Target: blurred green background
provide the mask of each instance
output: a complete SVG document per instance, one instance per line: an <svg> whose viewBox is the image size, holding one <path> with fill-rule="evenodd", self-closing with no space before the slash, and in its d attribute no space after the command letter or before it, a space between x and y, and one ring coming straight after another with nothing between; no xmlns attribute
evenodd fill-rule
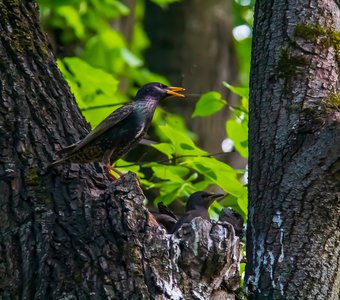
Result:
<svg viewBox="0 0 340 300"><path fill-rule="evenodd" d="M58 60L58 65L68 83L85 118L94 127L114 110L132 99L139 87L148 82L155 81L187 88L186 100L168 100L161 103L155 114L148 138L158 143L152 146L139 145L115 165L124 171L129 170L137 173L149 200L156 204L161 201L179 211L189 194L204 189L224 191L230 195L222 202L214 204L210 211L215 218L223 207L232 207L245 218L247 214L247 190L248 122L248 85L250 64L251 34L254 0L103 0L39 0L41 20Z"/></svg>

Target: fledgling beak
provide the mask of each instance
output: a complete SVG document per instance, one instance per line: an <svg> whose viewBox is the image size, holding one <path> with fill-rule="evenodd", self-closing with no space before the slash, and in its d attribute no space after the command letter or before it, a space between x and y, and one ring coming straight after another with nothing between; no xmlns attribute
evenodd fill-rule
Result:
<svg viewBox="0 0 340 300"><path fill-rule="evenodd" d="M168 87L167 90L167 94L172 95L170 96L180 97L184 97L186 96L177 92L180 92L185 90L185 89L181 87Z"/></svg>

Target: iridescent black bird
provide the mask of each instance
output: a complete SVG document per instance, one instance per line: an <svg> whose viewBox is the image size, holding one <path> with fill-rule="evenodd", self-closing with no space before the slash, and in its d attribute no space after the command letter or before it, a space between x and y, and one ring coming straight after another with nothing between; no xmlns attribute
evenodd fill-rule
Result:
<svg viewBox="0 0 340 300"><path fill-rule="evenodd" d="M179 93L185 88L177 87L170 87L160 83L149 83L140 88L135 97L134 101L121 107L112 113L82 140L59 151L58 154L65 155L63 158L52 163L51 167L67 163L77 163L100 162L104 165L106 171L109 177L114 180L117 179L108 171L112 170L121 176L123 174L111 166L112 164L132 149L143 137L147 131L150 125L157 105L159 101L171 96L180 97L184 97L184 95Z"/></svg>
<svg viewBox="0 0 340 300"><path fill-rule="evenodd" d="M175 226L172 228L171 233L177 232L180 227L184 224L189 223L196 217L200 217L204 219L211 220L209 215L208 210L211 204L218 198L222 198L225 194L215 194L203 191L193 193L191 196L190 196L186 205L185 213L183 217L179 219Z"/></svg>

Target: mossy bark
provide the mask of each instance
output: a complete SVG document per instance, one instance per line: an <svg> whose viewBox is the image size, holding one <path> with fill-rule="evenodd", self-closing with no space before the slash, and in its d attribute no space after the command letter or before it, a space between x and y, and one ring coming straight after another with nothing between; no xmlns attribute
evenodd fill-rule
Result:
<svg viewBox="0 0 340 300"><path fill-rule="evenodd" d="M340 281L340 231L339 227L340 205L340 117L338 98L340 85L339 74L339 56L337 38L340 28L339 18L340 12L339 4L332 0L292 1L256 1L251 77L250 84L250 117L249 214L247 238L247 264L245 284L251 299L339 299Z"/></svg>
<svg viewBox="0 0 340 300"><path fill-rule="evenodd" d="M215 224L199 219L176 235L169 235L154 222L152 216L143 206L144 196L134 175L130 174L114 185L103 176L100 166L95 164L64 166L51 171L46 168L53 161L57 150L82 138L89 129L55 63L55 59L39 26L37 6L34 1L18 1L2 0L0 4L0 93L1 97L0 108L0 299L193 299L198 297L208 299L212 294L237 288L239 281L229 281L237 276L240 253L240 243L231 226L226 223Z"/></svg>

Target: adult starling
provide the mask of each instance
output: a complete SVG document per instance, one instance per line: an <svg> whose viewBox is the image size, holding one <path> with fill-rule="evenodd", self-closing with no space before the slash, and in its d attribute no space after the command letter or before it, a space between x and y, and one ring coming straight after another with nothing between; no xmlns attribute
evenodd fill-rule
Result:
<svg viewBox="0 0 340 300"><path fill-rule="evenodd" d="M186 205L185 213L183 217L179 219L175 226L172 228L171 233L175 233L183 224L190 223L194 218L199 217L204 218L202 219L210 220L210 215L209 217L208 209L213 202L218 198L225 196L224 194L215 194L203 191L193 193L191 196L190 196Z"/></svg>
<svg viewBox="0 0 340 300"><path fill-rule="evenodd" d="M173 227L174 227L178 220L177 216L166 206L161 202L159 202L158 205L158 209L159 213L153 213L154 216L157 222L163 226L167 231L169 233L170 233Z"/></svg>
<svg viewBox="0 0 340 300"><path fill-rule="evenodd" d="M179 93L185 88L177 87L170 87L160 83L149 83L140 88L135 96L134 101L121 107L113 112L82 140L59 151L58 154L65 155L63 158L52 163L51 167L67 163L77 163L100 162L104 165L106 171L109 177L114 180L116 179L109 171L111 170L122 176L122 173L112 167L112 164L131 150L143 137L147 131L151 123L156 107L160 100L173 96L178 97L184 97L184 95Z"/></svg>

